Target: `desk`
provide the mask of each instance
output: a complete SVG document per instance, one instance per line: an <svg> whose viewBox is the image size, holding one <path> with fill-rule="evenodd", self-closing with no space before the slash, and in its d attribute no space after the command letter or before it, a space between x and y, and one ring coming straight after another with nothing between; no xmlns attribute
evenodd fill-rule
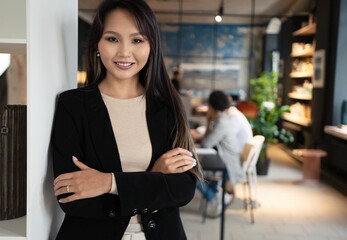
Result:
<svg viewBox="0 0 347 240"><path fill-rule="evenodd" d="M224 197L225 191L226 173L226 169L225 165L221 159L218 154L198 154L203 170L210 171L218 172L222 172L223 173L222 178L222 190L223 188L222 197L222 207L221 220L220 235L220 239L223 240L224 238L224 230L225 210L225 204Z"/></svg>
<svg viewBox="0 0 347 240"><path fill-rule="evenodd" d="M347 140L347 129L338 127L336 126L325 126L324 128L324 132L335 137L342 139Z"/></svg>

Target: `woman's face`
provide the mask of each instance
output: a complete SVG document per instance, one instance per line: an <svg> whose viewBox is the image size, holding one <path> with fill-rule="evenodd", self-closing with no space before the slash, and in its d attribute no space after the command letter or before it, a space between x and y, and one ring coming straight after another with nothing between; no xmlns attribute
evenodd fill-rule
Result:
<svg viewBox="0 0 347 240"><path fill-rule="evenodd" d="M138 81L139 73L141 69L146 65L150 52L150 46L147 38L139 32L139 30L136 25L135 18L128 11L121 9L117 9L110 12L106 17L104 23L104 30L100 40L98 43L98 49L100 53L100 57L102 62L106 68L106 78L119 81L132 80Z"/></svg>

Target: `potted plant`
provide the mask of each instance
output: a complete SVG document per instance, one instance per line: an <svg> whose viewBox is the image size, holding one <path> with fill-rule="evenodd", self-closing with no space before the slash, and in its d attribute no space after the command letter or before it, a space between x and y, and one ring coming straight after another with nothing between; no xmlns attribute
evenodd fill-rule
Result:
<svg viewBox="0 0 347 240"><path fill-rule="evenodd" d="M263 73L257 78L250 80L251 90L251 98L258 106L258 113L256 118L250 120L254 133L262 135L266 138L257 164L257 171L258 175L267 175L269 164L266 151L268 143L275 143L282 142L286 143L294 141L293 135L288 130L284 129L279 126L279 121L283 113L289 111L289 105L284 105L280 106L278 103L278 96L277 92L278 84L278 76L277 72L269 72L267 73Z"/></svg>

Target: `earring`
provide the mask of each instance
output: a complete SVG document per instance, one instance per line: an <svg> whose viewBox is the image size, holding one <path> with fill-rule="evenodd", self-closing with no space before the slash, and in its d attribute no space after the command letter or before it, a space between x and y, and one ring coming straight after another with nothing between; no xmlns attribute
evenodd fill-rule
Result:
<svg viewBox="0 0 347 240"><path fill-rule="evenodd" d="M99 57L100 57L100 53L97 49L96 56Z"/></svg>

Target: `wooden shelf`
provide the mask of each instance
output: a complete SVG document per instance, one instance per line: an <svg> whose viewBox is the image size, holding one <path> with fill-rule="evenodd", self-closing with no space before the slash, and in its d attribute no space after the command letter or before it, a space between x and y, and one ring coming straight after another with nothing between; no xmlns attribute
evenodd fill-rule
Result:
<svg viewBox="0 0 347 240"><path fill-rule="evenodd" d="M283 119L290 122L297 124L301 126L308 127L311 125L311 120L306 118L300 118L289 113L283 113L282 118Z"/></svg>
<svg viewBox="0 0 347 240"><path fill-rule="evenodd" d="M312 57L314 53L313 49L307 51L295 52L291 53L291 57Z"/></svg>
<svg viewBox="0 0 347 240"><path fill-rule="evenodd" d="M313 73L311 72L291 72L290 75L291 78L311 78L313 77Z"/></svg>
<svg viewBox="0 0 347 240"><path fill-rule="evenodd" d="M0 221L0 239L3 240L25 240L26 238L26 216L18 218L9 220L4 220Z"/></svg>
<svg viewBox="0 0 347 240"><path fill-rule="evenodd" d="M297 30L298 31L293 32L293 36L299 36L312 35L316 33L316 23L312 23L304 27Z"/></svg>
<svg viewBox="0 0 347 240"><path fill-rule="evenodd" d="M8 39L0 38L0 53L9 53L22 54L26 54L26 39Z"/></svg>
<svg viewBox="0 0 347 240"><path fill-rule="evenodd" d="M292 93L288 93L288 97L293 99L302 100L312 100L312 95L305 94L301 94L290 92Z"/></svg>

